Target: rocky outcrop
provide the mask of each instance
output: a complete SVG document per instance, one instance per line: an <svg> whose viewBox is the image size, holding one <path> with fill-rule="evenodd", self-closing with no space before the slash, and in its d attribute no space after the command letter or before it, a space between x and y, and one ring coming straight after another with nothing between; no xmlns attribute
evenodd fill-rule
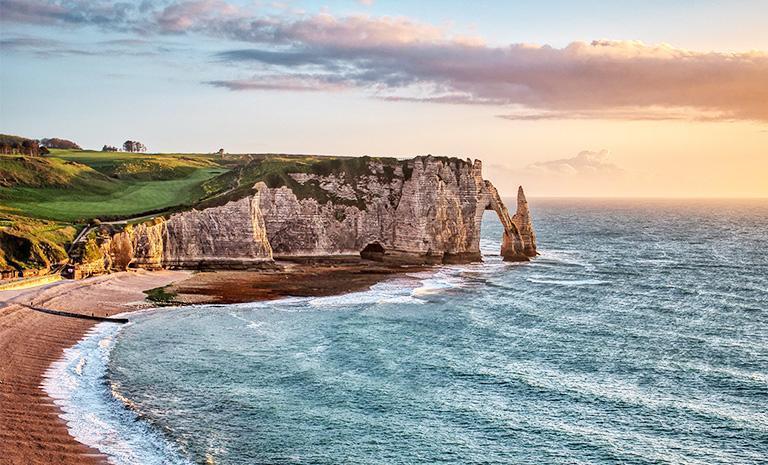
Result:
<svg viewBox="0 0 768 465"><path fill-rule="evenodd" d="M280 184L258 182L249 195L221 206L184 212L123 228L103 236L98 243L101 259L94 261L105 270L118 270L130 267L155 268L250 268L278 259L291 259L339 256L355 256L384 261L423 263L467 262L481 260L480 233L483 212L490 209L497 213L504 228L501 253L505 260L522 261L536 255L535 237L524 193L519 189L517 211L511 216L493 185L482 178L482 162L427 156L409 160L381 159L358 159L328 169L291 173Z"/></svg>
<svg viewBox="0 0 768 465"><path fill-rule="evenodd" d="M501 199L496 189L490 182L486 180L486 187L490 197L488 208L496 212L504 228L501 250L502 257L507 261L526 261L537 255L535 237L526 200L522 186L518 190L517 210L514 216L510 217L508 210Z"/></svg>
<svg viewBox="0 0 768 465"><path fill-rule="evenodd" d="M428 156L400 162L391 171L391 176L384 178L378 176L386 170L381 162L370 161L367 173L346 181L337 174L325 176L303 173L291 176L303 186L311 182L315 188L323 190L324 195L300 199L293 190L287 187L270 188L264 183L257 184L256 188L269 240L276 258L310 257L360 254L375 249L375 257L395 261L435 262L480 261L480 230L483 212L487 209L495 210L504 226L502 254L506 260L526 260L536 255L535 240L524 195L521 189L517 213L511 218L492 183L482 179L482 162L476 161L442 158Z"/></svg>

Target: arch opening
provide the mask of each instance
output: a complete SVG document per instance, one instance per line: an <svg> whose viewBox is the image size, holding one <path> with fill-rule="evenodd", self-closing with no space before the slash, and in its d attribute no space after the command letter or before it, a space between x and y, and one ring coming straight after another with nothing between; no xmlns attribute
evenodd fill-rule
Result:
<svg viewBox="0 0 768 465"><path fill-rule="evenodd" d="M384 260L385 250L381 244L377 242L374 242L369 244L360 252L361 258L368 260L376 261L380 261L380 262Z"/></svg>

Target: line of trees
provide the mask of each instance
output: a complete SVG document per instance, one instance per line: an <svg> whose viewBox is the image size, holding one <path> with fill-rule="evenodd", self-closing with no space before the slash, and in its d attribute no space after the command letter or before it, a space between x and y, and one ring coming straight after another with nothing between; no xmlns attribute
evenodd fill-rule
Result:
<svg viewBox="0 0 768 465"><path fill-rule="evenodd" d="M77 150L83 150L80 146L70 140L54 137L37 140L19 136L15 136L8 134L0 134L0 154L9 155L28 155L32 156L45 155L51 152L47 149ZM106 145L100 150L103 152L119 152L122 147L123 152L129 152L134 153L138 152L142 153L147 151L147 146L136 140L126 140L121 148L110 145Z"/></svg>
<svg viewBox="0 0 768 465"><path fill-rule="evenodd" d="M73 150L81 150L81 147L76 143L72 141L64 139L58 138L44 138L40 140L40 145L47 148Z"/></svg>
<svg viewBox="0 0 768 465"><path fill-rule="evenodd" d="M40 140L33 139L12 135L0 134L0 153L5 154L13 154L35 156L42 155L50 153L49 149L81 150L80 146L74 142L69 140L58 138L44 138Z"/></svg>
<svg viewBox="0 0 768 465"><path fill-rule="evenodd" d="M15 154L22 155L37 156L41 154L41 148L45 153L49 152L44 147L40 147L39 143L37 140L11 135L0 134L0 153L5 154Z"/></svg>
<svg viewBox="0 0 768 465"><path fill-rule="evenodd" d="M44 138L40 140L33 139L12 135L0 134L0 154L7 154L37 156L50 153L49 149L78 150L82 150L80 146L74 142L69 140L58 138ZM137 153L142 153L147 151L147 147L142 143L138 141L126 140L122 146L122 150L126 152ZM120 148L109 145L103 145L102 152L119 152Z"/></svg>
<svg viewBox="0 0 768 465"><path fill-rule="evenodd" d="M135 152L146 152L147 148L144 144L138 141L127 140L123 143L122 147L122 151L134 153ZM108 145L104 145L101 152L117 152L121 150L120 148L114 146Z"/></svg>

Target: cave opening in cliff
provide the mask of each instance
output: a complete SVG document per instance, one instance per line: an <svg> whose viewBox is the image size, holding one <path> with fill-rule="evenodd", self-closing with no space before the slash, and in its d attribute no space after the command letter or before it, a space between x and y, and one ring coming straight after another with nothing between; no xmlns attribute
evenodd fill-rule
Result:
<svg viewBox="0 0 768 465"><path fill-rule="evenodd" d="M360 252L361 258L369 260L378 261L383 261L384 257L385 251L384 247L378 242L374 242L369 244Z"/></svg>

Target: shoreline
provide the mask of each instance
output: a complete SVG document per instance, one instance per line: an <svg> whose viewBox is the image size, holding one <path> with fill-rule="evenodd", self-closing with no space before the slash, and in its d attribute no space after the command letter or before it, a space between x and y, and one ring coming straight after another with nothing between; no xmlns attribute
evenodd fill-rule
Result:
<svg viewBox="0 0 768 465"><path fill-rule="evenodd" d="M99 451L77 441L71 434L59 408L43 389L46 372L64 357L65 350L76 345L99 323L95 320L76 318L41 312L25 307L29 305L65 312L104 317L162 306L163 302L147 300L145 290L162 289L163 295L174 296L165 305L226 304L270 300L291 296L329 296L366 289L375 284L402 273L424 271L424 267L397 267L360 262L339 264L286 264L278 271L222 271L193 273L189 271L131 271L98 276L78 281L62 281L37 288L0 292L0 351L6 359L0 369L0 446L7 464L106 464L108 458Z"/></svg>

